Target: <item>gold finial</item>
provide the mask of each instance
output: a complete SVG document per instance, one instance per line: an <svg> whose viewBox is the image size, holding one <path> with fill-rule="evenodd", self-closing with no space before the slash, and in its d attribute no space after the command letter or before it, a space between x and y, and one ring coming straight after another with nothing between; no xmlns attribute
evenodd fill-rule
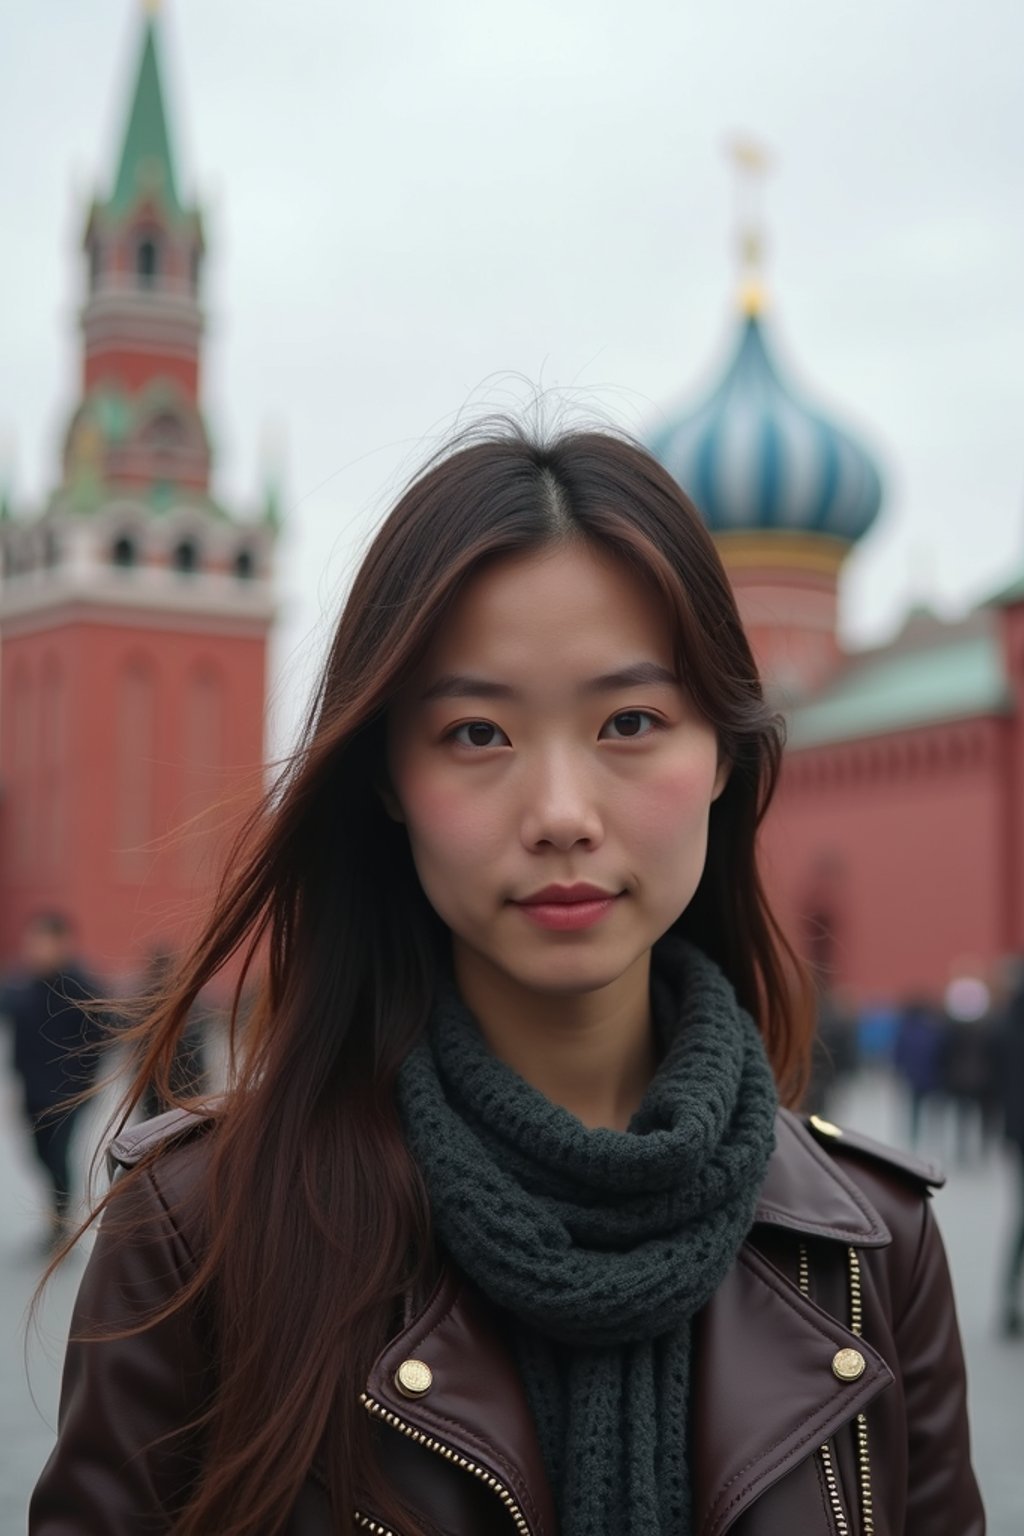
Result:
<svg viewBox="0 0 1024 1536"><path fill-rule="evenodd" d="M159 12L161 8L161 0L144 0L144 8L147 15L154 18Z"/></svg>
<svg viewBox="0 0 1024 1536"><path fill-rule="evenodd" d="M752 316L763 312L766 300L763 272L765 245L760 207L760 200L764 177L771 165L771 159L765 148L749 137L735 136L726 147L737 169L737 241L740 263L739 303L743 313Z"/></svg>

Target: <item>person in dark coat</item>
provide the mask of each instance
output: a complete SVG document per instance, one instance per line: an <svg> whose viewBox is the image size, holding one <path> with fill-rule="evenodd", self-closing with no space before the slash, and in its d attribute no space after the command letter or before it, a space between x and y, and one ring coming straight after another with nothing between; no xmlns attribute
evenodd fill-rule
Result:
<svg viewBox="0 0 1024 1536"><path fill-rule="evenodd" d="M71 1180L68 1153L79 1108L61 1106L93 1083L103 1029L97 1014L88 1006L98 990L94 980L73 955L71 924L61 912L43 912L29 920L23 939L23 967L0 990L0 1015L9 1019L13 1035L13 1066L22 1088L24 1110L37 1156L50 1182L50 1242L60 1239L70 1200Z"/></svg>
<svg viewBox="0 0 1024 1536"><path fill-rule="evenodd" d="M1024 979L1019 983L1007 1007L1001 1065L1005 1134L1014 1154L1017 1165L1018 1208L1011 1232L1004 1279L1002 1330L1009 1337L1024 1337L1024 1193Z"/></svg>
<svg viewBox="0 0 1024 1536"><path fill-rule="evenodd" d="M894 1048L894 1065L904 1081L909 1098L909 1130L911 1147L917 1147L920 1138L923 1110L928 1100L940 1087L943 1044L944 1040L943 1021L939 1010L922 995L908 1001L901 1016Z"/></svg>
<svg viewBox="0 0 1024 1536"><path fill-rule="evenodd" d="M963 977L952 983L946 992L946 1017L940 1060L940 1086L953 1112L957 1161L962 1166L968 1162L971 1142L975 1141L982 1156L995 1150L999 1140L999 1110L998 1031L988 988L975 978Z"/></svg>
<svg viewBox="0 0 1024 1536"><path fill-rule="evenodd" d="M834 991L824 989L818 997L817 1026L811 1063L811 1074L801 1103L806 1111L828 1117L831 1113L834 1099L857 1070L859 1063L856 1019L842 997Z"/></svg>

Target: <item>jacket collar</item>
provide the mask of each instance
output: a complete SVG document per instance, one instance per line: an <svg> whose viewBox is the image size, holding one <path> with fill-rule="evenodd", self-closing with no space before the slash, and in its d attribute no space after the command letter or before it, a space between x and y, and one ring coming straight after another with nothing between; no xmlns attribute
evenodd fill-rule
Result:
<svg viewBox="0 0 1024 1536"><path fill-rule="evenodd" d="M795 1114L781 1109L776 1117L776 1145L765 1176L755 1214L755 1222L862 1247L879 1247L891 1243L891 1234L877 1211L859 1188L828 1153L820 1147Z"/></svg>

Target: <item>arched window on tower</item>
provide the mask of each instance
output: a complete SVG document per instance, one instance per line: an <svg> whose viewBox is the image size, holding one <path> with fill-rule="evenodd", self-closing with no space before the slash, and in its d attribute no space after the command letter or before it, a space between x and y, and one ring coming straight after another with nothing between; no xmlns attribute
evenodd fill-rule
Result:
<svg viewBox="0 0 1024 1536"><path fill-rule="evenodd" d="M99 240L95 236L89 241L87 254L88 258L89 292L95 292L98 286L102 263L102 248Z"/></svg>
<svg viewBox="0 0 1024 1536"><path fill-rule="evenodd" d="M141 881L148 869L151 857L150 842L154 833L154 797L156 706L156 678L151 664L146 657L132 657L126 663L118 681L115 747L116 755L116 842L115 855L118 872L123 879Z"/></svg>
<svg viewBox="0 0 1024 1536"><path fill-rule="evenodd" d="M148 470L155 480L175 480L181 467L181 456L188 448L188 429L180 417L172 410L161 410L147 421L139 434L138 445L149 461Z"/></svg>
<svg viewBox="0 0 1024 1536"><path fill-rule="evenodd" d="M191 575L198 572L200 564L200 554L197 542L191 538L183 538L173 547L171 564L174 570L184 575Z"/></svg>
<svg viewBox="0 0 1024 1536"><path fill-rule="evenodd" d="M141 287L151 287L155 284L160 268L160 255L157 241L151 236L147 235L140 239L136 248L136 273Z"/></svg>
<svg viewBox="0 0 1024 1536"><path fill-rule="evenodd" d="M234 560L234 573L240 580L251 580L256 574L255 556L249 547L243 547L237 551Z"/></svg>
<svg viewBox="0 0 1024 1536"><path fill-rule="evenodd" d="M175 451L184 445L186 434L182 421L170 411L165 410L154 416L144 427L142 437L147 446L162 451Z"/></svg>
<svg viewBox="0 0 1024 1536"><path fill-rule="evenodd" d="M189 258L189 271L190 289L193 294L198 294L201 265L201 254L198 247L192 247Z"/></svg>
<svg viewBox="0 0 1024 1536"><path fill-rule="evenodd" d="M63 669L57 656L52 653L44 657L40 681L40 755L37 778L37 790L39 819L37 855L42 865L59 872L66 843L67 692Z"/></svg>
<svg viewBox="0 0 1024 1536"><path fill-rule="evenodd" d="M135 540L128 534L122 534L116 539L111 547L111 563L117 567L126 568L132 568L137 564L138 554Z"/></svg>
<svg viewBox="0 0 1024 1536"><path fill-rule="evenodd" d="M222 675L213 663L202 660L190 673L185 683L180 744L183 773L183 837L181 841L181 872L188 881L209 874L213 866L219 828L223 824L215 809L223 791L224 723L224 684Z"/></svg>
<svg viewBox="0 0 1024 1536"><path fill-rule="evenodd" d="M36 679L30 672L24 658L15 663L10 716L12 755L9 795L12 814L10 818L15 866L24 874L33 871L37 863L38 802L38 713L39 699Z"/></svg>

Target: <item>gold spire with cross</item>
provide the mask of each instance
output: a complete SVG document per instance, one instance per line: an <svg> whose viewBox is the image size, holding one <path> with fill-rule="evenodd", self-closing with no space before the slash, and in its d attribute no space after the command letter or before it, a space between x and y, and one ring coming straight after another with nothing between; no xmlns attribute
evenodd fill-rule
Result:
<svg viewBox="0 0 1024 1536"><path fill-rule="evenodd" d="M737 239L740 268L739 301L742 312L749 316L759 315L765 307L766 295L763 273L765 245L761 207L761 195L765 176L771 165L771 158L764 146L749 137L736 135L728 142L727 150L736 168L737 208Z"/></svg>

